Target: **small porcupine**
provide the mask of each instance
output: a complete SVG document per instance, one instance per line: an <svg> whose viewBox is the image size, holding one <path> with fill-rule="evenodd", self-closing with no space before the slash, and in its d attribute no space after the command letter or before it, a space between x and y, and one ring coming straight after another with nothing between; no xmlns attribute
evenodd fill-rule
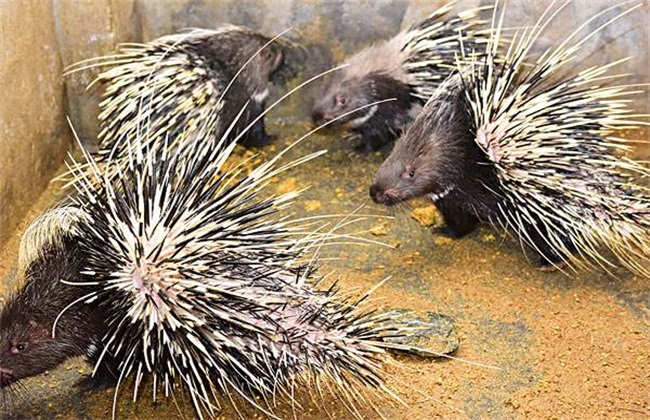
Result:
<svg viewBox="0 0 650 420"><path fill-rule="evenodd" d="M361 144L355 149L361 153L366 154L377 149L394 140L419 112L426 101L433 93L437 87L454 69L455 58L461 49L470 54L482 43L486 43L490 35L477 29L483 22L478 19L480 8L452 15L452 3L438 9L422 21L413 25L389 40L366 48L345 61L347 66L325 78L312 110L312 121L317 124L323 124L338 118L332 125L348 128L361 137ZM356 108L391 98L395 100L368 107L340 118ZM461 32L465 34L464 44L458 43Z"/></svg>
<svg viewBox="0 0 650 420"><path fill-rule="evenodd" d="M150 127L149 142L157 142L164 136L174 139L181 138L180 132L185 132L184 141L192 141L195 133L208 116L218 112L220 120L212 134L217 139L221 137L244 105L248 105L238 124L229 134L231 139L244 131L243 144L257 146L265 145L271 139L266 133L262 116L268 94L268 81L286 78L292 70L284 60L297 45L277 37L272 39L244 27L227 25L215 30L195 29L190 32L164 36L143 44L130 43L121 45L117 53L76 63L67 69L67 74L90 68L107 66L88 87L89 89L98 84L104 86L99 116L99 156L106 160L110 154L114 160L126 156L123 139L136 135L136 130L145 124ZM251 130L245 130L246 126L256 120Z"/></svg>
<svg viewBox="0 0 650 420"><path fill-rule="evenodd" d="M375 202L390 205L419 196L430 196L446 220L445 232L454 237L464 236L483 222L502 227L539 253L542 266L599 266L607 270L615 266L602 251L603 246L611 250L626 267L641 275L650 276L650 190L637 181L650 178L650 169L625 157L631 142L617 136L618 132L642 124L627 106L629 96L638 92L630 85L612 85L609 69L621 61L581 70L569 68L583 44L593 33L575 41L578 32L615 8L609 8L591 18L557 46L549 49L537 58L530 57L529 52L550 20L562 9L552 11L552 5L540 18L537 25L522 32L507 47L499 48L499 39L503 17L499 19L495 10L494 36L483 59L458 60L458 73L447 81L425 106L423 111L400 139L376 175L369 192ZM632 8L612 18L607 24L636 9Z"/></svg>

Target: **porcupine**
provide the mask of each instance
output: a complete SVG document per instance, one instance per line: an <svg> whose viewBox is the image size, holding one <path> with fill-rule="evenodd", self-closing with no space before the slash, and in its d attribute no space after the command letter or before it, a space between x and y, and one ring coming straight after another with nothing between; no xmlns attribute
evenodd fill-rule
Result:
<svg viewBox="0 0 650 420"><path fill-rule="evenodd" d="M119 361L118 386L131 375L137 392L143 377L152 376L155 396L158 384L168 393L180 384L187 389L199 416L212 415L219 404L215 395L229 395L233 390L265 413L272 415L274 401L283 395L291 397L297 383L321 387L325 381L349 399L351 387L366 386L392 393L382 380L380 359L386 349L409 349L389 339L408 334L409 328L390 323L390 316L364 307L360 302L339 297L335 288L319 289L315 262L300 263L310 248L318 246L327 235L304 236L298 223L273 216L276 211L297 195L293 192L276 197L260 198L262 188L277 174L321 153L314 154L277 168L282 153L243 177L237 177L241 168L226 172L221 168L235 146L223 140L220 146L210 146L208 141L193 142L190 161L179 154L140 154L138 145L122 178L131 180L117 188L98 172L93 181L80 165L77 169L78 206L88 213L87 222L77 226L79 247L88 254L82 277L70 283L90 288L89 296L107 315L108 331L104 340L106 351Z"/></svg>
<svg viewBox="0 0 650 420"><path fill-rule="evenodd" d="M99 136L103 144L104 158L110 153L114 159L122 159L127 149L112 150L112 140L133 134L144 120L150 128L149 141L163 141L152 134L162 131L168 136L177 136L182 130L186 138L207 117L217 113L225 120L234 120L238 110L247 100L251 101L238 127L241 132L252 119L258 120L246 133L244 140L266 141L267 137L261 118L269 80L292 76L283 67L287 47L294 44L284 41L272 43L271 39L242 27L229 25L215 31L195 30L188 33L166 36L146 44L124 44L118 56L101 57L98 63L83 62L70 68L70 72L90 67L117 64L112 68L101 73L94 83L102 82L108 85L100 119L106 124ZM36 298L38 293L51 297L55 304L47 306L48 312L38 316L39 321L48 322L78 295L79 288L67 286L55 287L59 278L70 280L86 255L78 251L73 234L80 210L72 206L64 206L45 214L35 222L25 234L19 255L20 276L25 284L10 300L4 311L3 338L13 343L19 333L25 340L20 342L33 351L34 346L28 344L39 340L52 353L42 360L52 363L35 363L28 366L40 372L72 355L70 348L78 356L91 338L95 349L96 325L80 323L78 328L70 329L68 319L97 319L86 313L89 305L81 305L62 319L62 331L77 333L48 340L42 339L43 325L15 323L16 319L24 318L26 314L39 313L34 306L41 300ZM4 369L2 358L0 364L3 374L2 384L8 384L25 376L24 369ZM165 108L173 92L188 96L178 102L179 108ZM174 83L160 83L171 76L175 77ZM148 149L161 150L157 145L147 144ZM230 137L240 133L235 129L229 131ZM183 110L173 117L173 109ZM211 134L218 137L225 129ZM232 79L227 93L228 78ZM30 332L39 336L28 337ZM226 102L230 107L219 105Z"/></svg>
<svg viewBox="0 0 650 420"><path fill-rule="evenodd" d="M264 146L271 138L266 132L263 118L258 118L264 111L269 81L282 81L291 75L293 68L284 63L288 54L294 57L293 50L297 48L296 44L278 37L272 39L241 26L226 25L216 30L196 29L189 32L164 36L143 44L122 44L115 55L91 59L77 63L67 69L67 74L94 67L106 67L88 87L90 89L99 84L103 86L103 94L98 117L100 125L98 154L106 160L109 155L120 157L126 154L121 140L126 136L132 136L145 122L150 128L149 142L159 141L162 134L171 138L180 138L179 132L194 133L207 117L217 109L223 123L216 124L214 137L219 139L239 111L247 104L245 114L230 134L232 138L244 130L249 123L256 120L252 129L246 131L241 143L250 146ZM193 136L185 135L184 140L192 142Z"/></svg>
<svg viewBox="0 0 650 420"><path fill-rule="evenodd" d="M446 221L444 232L453 237L461 237L472 231L481 221L502 227L539 253L541 265L559 267L563 265L610 268L615 265L602 252L603 246L611 250L626 267L644 276L650 276L650 190L636 181L650 177L648 168L623 156L631 148L628 141L616 136L617 132L642 124L627 106L627 97L638 92L628 85L604 84L603 80L611 81L610 68L623 60L582 70L568 68L583 44L594 32L570 44L586 26L614 9L608 8L587 21L561 43L534 59L529 57L529 52L548 23L567 3L552 13L555 1L539 19L538 25L523 32L503 52L499 45L502 17L497 22L484 59L458 60L459 72L447 81L430 100L381 166L370 189L374 202L390 205L419 196L430 196ZM631 8L611 19L608 24L635 9Z"/></svg>
<svg viewBox="0 0 650 420"><path fill-rule="evenodd" d="M339 119L331 125L347 127L361 139L361 143L355 150L363 154L376 150L393 141L421 110L422 106L440 84L454 69L455 58L462 46L469 55L483 43L487 43L489 36L477 28L483 23L478 17L481 8L452 15L453 4L447 4L434 12L425 19L387 41L366 48L345 61L348 66L326 77L312 109L312 121L317 124L329 122L354 109L377 101L393 98L395 100L373 106ZM465 34L464 45L459 44L458 37L461 32Z"/></svg>
<svg viewBox="0 0 650 420"><path fill-rule="evenodd" d="M71 281L78 277L86 256L76 243L74 226L83 215L73 207L64 206L46 213L35 220L24 234L19 255L18 277L21 281L21 287L8 297L7 302L0 312L0 408L12 386L22 379L39 374L56 366L71 357L84 356L93 364L97 362L102 348L101 339L106 331L103 315L91 304L79 304L67 311L59 320L59 333L52 337L52 326L59 313L76 300L84 296L85 291L77 287L63 284L60 279ZM115 381L111 364L112 360L109 356L98 366L100 373L96 380L89 378L80 385L97 388Z"/></svg>
<svg viewBox="0 0 650 420"><path fill-rule="evenodd" d="M339 296L335 287L319 288L315 262L308 257L309 249L320 246L330 233L303 233L299 223L274 216L296 193L267 198L258 197L270 178L320 153L277 167L283 153L243 177L240 167L222 171L222 167L235 146L224 136L218 145L212 145L206 128L187 154L170 153L166 143L135 140L127 145L129 163L121 166L119 181L109 176L86 155L91 164L72 164L77 193L69 207L77 212L71 226L63 230L72 234L70 261L74 263L65 274L42 280L48 287L60 286L65 304L52 328L57 337L66 328L92 338L93 358L97 365L96 380L101 385L113 380L119 385L130 378L135 382L135 396L143 379L152 377L154 399L159 385L166 395L179 386L187 389L199 416L212 415L219 406L216 395L230 396L233 390L270 416L277 398L292 397L296 383L314 385L319 395L324 384L337 390L353 404L365 392L355 389L360 385L392 393L382 378L381 359L386 349L408 351L409 347L389 340L409 334L411 328L390 323L391 315L378 313L356 301ZM95 331L64 322L92 307L101 317L99 343ZM151 144L161 150L147 150L142 144Z"/></svg>

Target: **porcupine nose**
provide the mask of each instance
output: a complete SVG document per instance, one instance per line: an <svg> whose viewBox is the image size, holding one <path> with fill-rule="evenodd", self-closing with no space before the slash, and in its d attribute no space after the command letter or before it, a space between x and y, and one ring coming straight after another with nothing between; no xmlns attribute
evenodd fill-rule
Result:
<svg viewBox="0 0 650 420"><path fill-rule="evenodd" d="M371 197L374 202L378 204L389 205L393 205L393 200L390 194L388 194L385 188L377 184L372 184L369 191Z"/></svg>
<svg viewBox="0 0 650 420"><path fill-rule="evenodd" d="M312 122L317 125L321 125L330 121L334 118L333 117L332 115L323 111L319 109L314 109L312 112Z"/></svg>

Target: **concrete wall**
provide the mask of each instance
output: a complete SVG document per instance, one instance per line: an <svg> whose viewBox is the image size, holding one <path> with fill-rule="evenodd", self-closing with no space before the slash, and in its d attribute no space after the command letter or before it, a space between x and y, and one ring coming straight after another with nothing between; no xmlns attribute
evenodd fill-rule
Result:
<svg viewBox="0 0 650 420"><path fill-rule="evenodd" d="M77 61L110 53L119 42L148 40L189 27L214 27L225 22L245 25L268 34L275 34L292 26L310 53L303 77L322 71L354 51L377 40L389 38L401 28L426 15L445 1L389 0L362 1L346 0L5 0L0 0L0 79L3 89L0 101L0 247L26 209L47 183L55 169L60 166L71 143L64 114L70 115L76 129L86 144L94 144L98 94L85 91L85 86L97 75L97 70L88 70L63 78L61 69ZM581 66L612 61L628 55L634 57L619 67L622 72L631 73L630 83L650 83L650 0L642 0L642 7L601 32L583 47ZM549 46L599 11L618 3L611 0L574 0L549 27L539 45ZM533 23L551 1L509 0L505 26L514 27ZM310 100L310 88L289 101L284 113L302 118ZM640 112L650 112L650 93L638 96L636 106ZM488 0L460 0L457 7L462 8L493 4ZM605 20L599 19L588 25L588 29L594 30Z"/></svg>
<svg viewBox="0 0 650 420"><path fill-rule="evenodd" d="M61 58L64 68L80 61L107 54L114 50L121 43L142 38L136 31L138 27L135 12L135 0L53 0L53 13L56 24ZM86 87L94 79L97 71L78 73L64 77L66 88L65 108L73 123L77 133L86 145L93 145L98 132L97 120L99 96L86 91Z"/></svg>
<svg viewBox="0 0 650 420"><path fill-rule="evenodd" d="M83 131L87 132L85 126L95 119L92 106L78 106L76 99L81 83L66 84L62 74L64 66L81 59L107 53L120 42L134 38L131 29L137 26L129 20L129 10L134 10L133 3L126 0L95 0L91 1L55 0L1 0L0 5L0 78L2 89L0 105L0 247L5 242L25 212L49 182L54 172L61 166L72 143L71 135L65 115L71 114L75 122L81 124Z"/></svg>
<svg viewBox="0 0 650 420"><path fill-rule="evenodd" d="M61 64L50 2L34 2L28 7L21 1L3 1L0 5L0 78L1 83L0 118L0 245L4 243L21 216L48 182L52 173L61 163L69 142L64 125L64 111L63 106L64 88L61 76Z"/></svg>

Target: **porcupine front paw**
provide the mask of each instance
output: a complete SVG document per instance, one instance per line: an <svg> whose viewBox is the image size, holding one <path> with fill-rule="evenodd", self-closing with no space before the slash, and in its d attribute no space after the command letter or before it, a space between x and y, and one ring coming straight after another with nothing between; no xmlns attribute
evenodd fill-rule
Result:
<svg viewBox="0 0 650 420"><path fill-rule="evenodd" d="M352 150L353 155L367 156L374 151L374 150L371 144L365 141L362 141L361 143L355 146Z"/></svg>
<svg viewBox="0 0 650 420"><path fill-rule="evenodd" d="M449 226L445 225L446 226L440 226L432 228L432 232L437 235L453 239L459 239L469 234L472 230L466 232L462 231L459 232L453 228Z"/></svg>
<svg viewBox="0 0 650 420"><path fill-rule="evenodd" d="M110 388L115 387L118 381L118 363L111 357L106 355L95 371L95 367L98 362L100 355L98 351L94 350L87 356L87 360L93 368L93 373L84 376L74 385L83 392L89 392L98 391Z"/></svg>
<svg viewBox="0 0 650 420"><path fill-rule="evenodd" d="M261 148L275 141L279 137L276 135L270 135L265 133L259 136L255 136L247 137L246 139L242 144L247 147Z"/></svg>
<svg viewBox="0 0 650 420"><path fill-rule="evenodd" d="M240 143L246 147L261 148L275 141L279 137L276 135L266 133L264 127L258 124L246 134Z"/></svg>
<svg viewBox="0 0 650 420"><path fill-rule="evenodd" d="M373 152L380 150L390 142L390 138L386 137L385 133L369 133L361 132L360 135L361 142L357 145L353 149L355 153L359 155L366 156Z"/></svg>
<svg viewBox="0 0 650 420"><path fill-rule="evenodd" d="M115 387L117 383L117 379L111 375L99 374L92 375L92 374L85 375L74 385L82 392L87 393L99 391Z"/></svg>
<svg viewBox="0 0 650 420"><path fill-rule="evenodd" d="M432 230L433 233L453 239L459 239L464 237L476 230L479 224L477 219L470 217L460 217L457 216L453 217L449 217L445 219L446 224L443 226L434 227Z"/></svg>
<svg viewBox="0 0 650 420"><path fill-rule="evenodd" d="M480 224L479 218L474 214L464 210L462 204L458 199L453 197L454 193L453 191L450 193L442 193L443 197L434 200L435 205L442 215L445 222L444 226L435 227L432 229L433 233L454 239L459 239L471 233L477 229Z"/></svg>

